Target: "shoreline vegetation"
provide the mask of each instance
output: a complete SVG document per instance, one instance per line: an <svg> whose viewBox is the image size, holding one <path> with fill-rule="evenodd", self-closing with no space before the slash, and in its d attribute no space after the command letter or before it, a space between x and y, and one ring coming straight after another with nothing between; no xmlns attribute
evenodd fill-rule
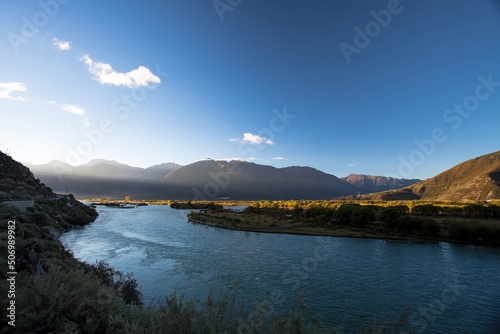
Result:
<svg viewBox="0 0 500 334"><path fill-rule="evenodd" d="M171 208L197 210L188 214L188 220L195 223L224 229L256 232L360 238L380 239L412 243L445 242L496 247L500 247L500 206L498 202L445 202L401 201L388 202L320 201L256 201L242 211L227 209L217 202L171 202Z"/></svg>

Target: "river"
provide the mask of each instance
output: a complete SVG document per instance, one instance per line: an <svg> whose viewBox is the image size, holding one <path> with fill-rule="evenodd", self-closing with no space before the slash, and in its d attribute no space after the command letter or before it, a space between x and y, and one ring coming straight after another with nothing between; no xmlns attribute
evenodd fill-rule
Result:
<svg viewBox="0 0 500 334"><path fill-rule="evenodd" d="M411 305L409 320L411 324L420 324L421 333L466 333L500 334L500 249L452 244L444 242L425 244L394 243L381 240L306 236L248 232L225 230L187 222L187 210L175 210L165 206L149 206L132 209L117 209L98 206L99 216L95 222L81 229L74 229L60 237L60 241L79 259L91 264L103 259L117 270L133 273L141 287L145 304L163 302L163 296L174 292L185 293L186 297L204 300L212 286L217 291L225 282L233 283L241 278L240 293L247 303L266 296L275 309L282 310L287 300L303 291L308 315L320 313L325 323L340 324L343 320L346 302L350 305L345 325L347 329L357 328L358 316L362 313L370 320L383 317L395 321L401 311Z"/></svg>

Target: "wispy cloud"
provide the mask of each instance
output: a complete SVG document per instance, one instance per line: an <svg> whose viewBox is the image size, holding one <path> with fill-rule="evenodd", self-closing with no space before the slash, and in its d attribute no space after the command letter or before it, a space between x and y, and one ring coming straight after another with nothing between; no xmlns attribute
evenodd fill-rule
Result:
<svg viewBox="0 0 500 334"><path fill-rule="evenodd" d="M74 114L80 116L84 117L83 124L85 128L89 128L90 124L88 118L87 119L85 110L78 105L66 104L58 104L56 101L52 100L47 102L47 104L49 104L53 105L57 108L66 112Z"/></svg>
<svg viewBox="0 0 500 334"><path fill-rule="evenodd" d="M26 92L27 90L26 86L24 83L18 82L11 82L1 83L0 81L0 98L7 99L9 99L19 101L25 101L24 97L20 96L16 96L16 97L10 95L11 93L16 92Z"/></svg>
<svg viewBox="0 0 500 334"><path fill-rule="evenodd" d="M121 73L116 71L108 64L100 62L94 62L87 54L79 59L86 64L90 73L93 75L93 79L102 84L108 84L116 86L126 86L130 88L144 87L156 84L160 84L161 82L160 78L154 75L149 69L144 66L139 66L138 68L126 73Z"/></svg>
<svg viewBox="0 0 500 334"><path fill-rule="evenodd" d="M356 165L354 164L349 164L348 167L354 167Z"/></svg>
<svg viewBox="0 0 500 334"><path fill-rule="evenodd" d="M286 160L286 158L282 157L275 157L271 159L275 160Z"/></svg>
<svg viewBox="0 0 500 334"><path fill-rule="evenodd" d="M68 104L61 104L60 107L61 110L78 115L83 116L85 115L85 110L83 109L79 106Z"/></svg>
<svg viewBox="0 0 500 334"><path fill-rule="evenodd" d="M250 133L244 133L244 134L243 138L233 138L229 140L233 142L246 143L254 144L258 145L263 144L274 145L275 143L271 140L264 137L261 137L257 135Z"/></svg>
<svg viewBox="0 0 500 334"><path fill-rule="evenodd" d="M60 51L67 51L71 50L71 47L69 42L67 41L61 41L54 37L52 41L53 41L53 45L57 47Z"/></svg>

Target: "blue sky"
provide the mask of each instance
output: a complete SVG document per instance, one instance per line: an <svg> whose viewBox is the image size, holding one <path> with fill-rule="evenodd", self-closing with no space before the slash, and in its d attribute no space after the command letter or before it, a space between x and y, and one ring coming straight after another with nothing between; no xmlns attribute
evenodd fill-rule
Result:
<svg viewBox="0 0 500 334"><path fill-rule="evenodd" d="M500 150L500 1L488 0L315 1L295 0L258 1L238 0L197 1L179 0L147 1L77 1L59 0L25 1L3 0L0 4L0 151L9 151L16 160L38 164L56 159L72 164L81 164L97 158L115 160L134 166L146 167L164 162L187 164L206 158L219 159L237 158L278 167L294 165L311 166L339 177L354 173L413 178L431 177L465 160Z"/></svg>

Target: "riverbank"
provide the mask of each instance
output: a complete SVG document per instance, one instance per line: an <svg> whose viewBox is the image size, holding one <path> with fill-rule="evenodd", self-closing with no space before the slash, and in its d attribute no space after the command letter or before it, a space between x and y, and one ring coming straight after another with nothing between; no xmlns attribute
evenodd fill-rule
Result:
<svg viewBox="0 0 500 334"><path fill-rule="evenodd" d="M313 227L302 224L277 227L272 227L270 226L266 227L244 226L232 226L225 224L211 222L207 220L191 218L188 218L188 221L197 224L230 230L266 233L289 234L303 235L320 236L343 237L356 238L379 239L399 240L403 241L409 239L395 236L385 236L368 233L364 231L359 231L347 229L342 229L332 230L330 229Z"/></svg>
<svg viewBox="0 0 500 334"><path fill-rule="evenodd" d="M254 232L341 237L391 240L405 242L451 242L461 244L483 245L495 247L500 246L500 221L496 220L470 221L462 219L441 219L437 220L430 217L418 217L400 214L396 216L382 213L378 214L371 212L366 208L349 207L350 211L344 210L335 210L325 211L320 215L305 211L295 212L282 209L260 209L251 207L241 212L229 210L221 210L197 212L192 212L187 216L190 222L223 229Z"/></svg>

